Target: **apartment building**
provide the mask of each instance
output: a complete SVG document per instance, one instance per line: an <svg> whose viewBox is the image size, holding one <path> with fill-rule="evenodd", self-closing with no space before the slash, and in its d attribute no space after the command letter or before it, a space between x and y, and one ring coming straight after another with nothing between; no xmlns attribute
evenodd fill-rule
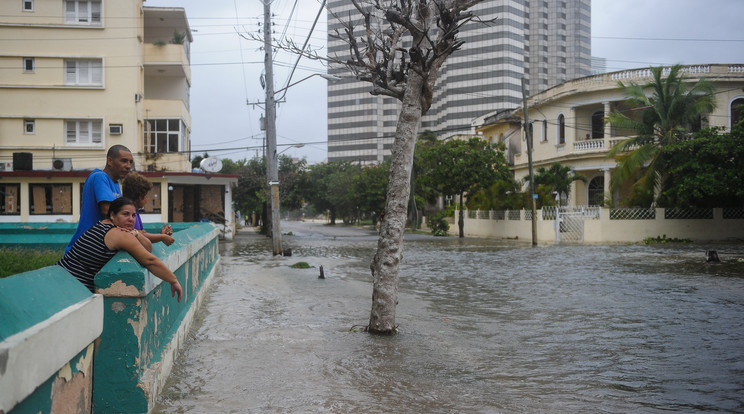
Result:
<svg viewBox="0 0 744 414"><path fill-rule="evenodd" d="M0 2L0 194L1 202L0 221L78 221L82 183L91 169L104 167L107 149L116 144L126 145L133 153L136 170L149 174L155 185L144 219L152 221L196 221L205 214L204 209L230 217L226 194L235 177L218 177L208 182L206 176L191 174L190 151L191 116L189 110L191 76L189 47L193 39L184 8L147 7L144 0L19 0ZM204 200L216 199L227 205L212 206ZM185 206L194 211L187 215Z"/></svg>
<svg viewBox="0 0 744 414"><path fill-rule="evenodd" d="M491 23L472 22L462 28L459 36L466 42L461 49L450 56L440 72L431 109L423 118L421 128L432 130L441 138L472 133L471 124L473 119L484 113L518 107L522 99L521 80L526 80L528 94L534 94L571 79L589 75L591 70L591 0L485 0L471 10L483 21L496 20ZM376 164L390 155L397 119L399 103L392 98L370 95L368 84L348 79L328 82L328 161L345 160ZM328 33L341 28L336 16L347 16L355 11L349 1L341 0L328 1ZM328 36L328 53L332 56L342 56L349 51L342 41ZM329 68L329 74L344 77L343 69Z"/></svg>

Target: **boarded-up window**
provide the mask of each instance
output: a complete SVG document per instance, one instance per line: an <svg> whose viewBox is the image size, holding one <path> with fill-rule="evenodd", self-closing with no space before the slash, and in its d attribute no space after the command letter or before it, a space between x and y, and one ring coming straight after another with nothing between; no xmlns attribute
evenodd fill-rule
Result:
<svg viewBox="0 0 744 414"><path fill-rule="evenodd" d="M30 202L30 214L34 215L53 214L72 214L72 184L30 184L29 187L31 199Z"/></svg>
<svg viewBox="0 0 744 414"><path fill-rule="evenodd" d="M213 222L224 223L224 212L222 191L224 187L223 186L209 185L205 185L200 187L201 192L200 197L200 210L202 218L206 218Z"/></svg>
<svg viewBox="0 0 744 414"><path fill-rule="evenodd" d="M184 192L183 194L184 187L174 185L171 192L172 196L171 204L172 213L170 221L177 222L184 222Z"/></svg>
<svg viewBox="0 0 744 414"><path fill-rule="evenodd" d="M19 204L20 200L19 193L20 195L20 184L0 184L0 215L20 215L20 208Z"/></svg>
<svg viewBox="0 0 744 414"><path fill-rule="evenodd" d="M144 213L161 213L161 183L157 182L153 182L153 187L149 193L148 192L147 202L144 207Z"/></svg>

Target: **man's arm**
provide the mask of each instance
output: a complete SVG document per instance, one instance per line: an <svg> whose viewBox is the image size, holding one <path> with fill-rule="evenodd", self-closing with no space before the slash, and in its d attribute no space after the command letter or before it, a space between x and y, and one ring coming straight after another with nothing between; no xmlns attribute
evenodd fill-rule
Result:
<svg viewBox="0 0 744 414"><path fill-rule="evenodd" d="M102 217L107 218L109 209L110 203L109 201L102 201L98 203L99 210L102 216Z"/></svg>

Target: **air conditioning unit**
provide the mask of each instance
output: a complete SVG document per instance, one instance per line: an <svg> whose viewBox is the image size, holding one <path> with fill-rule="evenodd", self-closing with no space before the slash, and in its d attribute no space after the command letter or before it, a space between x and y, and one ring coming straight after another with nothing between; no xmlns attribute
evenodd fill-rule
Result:
<svg viewBox="0 0 744 414"><path fill-rule="evenodd" d="M0 162L0 171L13 171L13 162Z"/></svg>
<svg viewBox="0 0 744 414"><path fill-rule="evenodd" d="M53 170L58 171L71 171L72 169L72 163L71 158L54 158L52 162L52 164Z"/></svg>
<svg viewBox="0 0 744 414"><path fill-rule="evenodd" d="M123 133L123 125L121 124L109 124L109 134L114 135L119 135Z"/></svg>

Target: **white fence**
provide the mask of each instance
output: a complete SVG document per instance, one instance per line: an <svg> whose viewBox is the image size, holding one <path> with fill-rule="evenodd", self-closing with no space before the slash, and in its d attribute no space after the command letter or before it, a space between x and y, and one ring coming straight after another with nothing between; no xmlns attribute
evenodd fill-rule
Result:
<svg viewBox="0 0 744 414"><path fill-rule="evenodd" d="M641 208L603 208L595 206L574 206L570 207L546 207L537 211L537 225L538 241L570 241L596 243L609 242L638 242L650 237L662 237L705 241L744 240L744 208L683 209ZM465 213L464 232L466 236L475 237L522 239L531 240L531 210L505 210L471 211ZM450 227L450 234L455 235L459 233L455 219L455 225ZM583 219L583 226L579 227L578 219ZM562 219L570 220L570 225Z"/></svg>

